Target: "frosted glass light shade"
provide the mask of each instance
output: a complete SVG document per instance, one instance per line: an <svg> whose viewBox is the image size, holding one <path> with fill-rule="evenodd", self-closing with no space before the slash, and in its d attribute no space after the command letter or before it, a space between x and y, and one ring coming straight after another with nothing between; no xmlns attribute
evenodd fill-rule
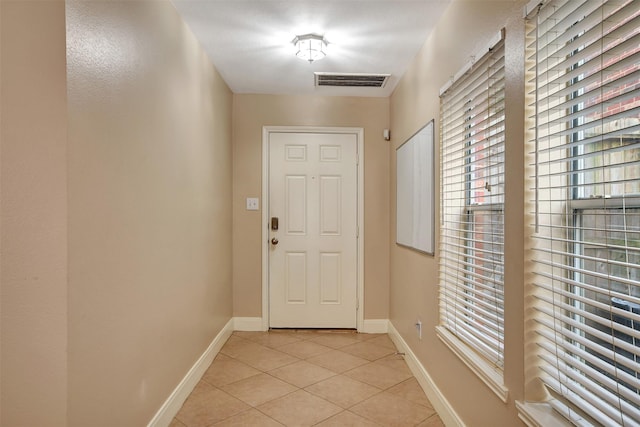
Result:
<svg viewBox="0 0 640 427"><path fill-rule="evenodd" d="M292 43L293 43L296 48L296 56L301 59L311 62L322 59L326 56L326 52L327 42L322 36L314 34L308 34L304 35L296 36Z"/></svg>

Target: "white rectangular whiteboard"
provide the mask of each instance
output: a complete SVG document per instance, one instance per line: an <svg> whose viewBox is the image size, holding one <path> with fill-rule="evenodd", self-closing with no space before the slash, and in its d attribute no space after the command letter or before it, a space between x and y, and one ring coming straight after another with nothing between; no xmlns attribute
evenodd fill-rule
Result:
<svg viewBox="0 0 640 427"><path fill-rule="evenodd" d="M434 169L434 121L432 120L397 149L396 156L396 163L397 179L396 183L397 227L397 244L430 254L434 254L434 229L435 223L434 188L435 184Z"/></svg>

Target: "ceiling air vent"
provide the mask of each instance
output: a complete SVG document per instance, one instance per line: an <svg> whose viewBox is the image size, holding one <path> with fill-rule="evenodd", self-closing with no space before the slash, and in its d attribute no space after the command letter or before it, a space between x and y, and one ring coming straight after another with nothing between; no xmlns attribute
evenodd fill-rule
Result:
<svg viewBox="0 0 640 427"><path fill-rule="evenodd" d="M347 73L333 73L315 72L315 86L348 87L361 87L380 88L384 87L388 80L391 74L369 74Z"/></svg>

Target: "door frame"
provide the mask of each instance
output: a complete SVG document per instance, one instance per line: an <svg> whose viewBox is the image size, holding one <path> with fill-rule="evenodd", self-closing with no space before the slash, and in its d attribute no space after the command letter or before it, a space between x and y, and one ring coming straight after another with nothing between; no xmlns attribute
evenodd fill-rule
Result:
<svg viewBox="0 0 640 427"><path fill-rule="evenodd" d="M299 126L263 126L262 139L262 146L263 150L262 157L262 225L261 229L262 237L261 241L262 247L262 330L267 331L269 327L269 221L270 206L269 201L269 158L270 150L269 139L270 133L316 133L339 134L351 134L356 136L357 142L357 220L357 253L356 328L361 332L364 324L364 129L352 127L321 127Z"/></svg>

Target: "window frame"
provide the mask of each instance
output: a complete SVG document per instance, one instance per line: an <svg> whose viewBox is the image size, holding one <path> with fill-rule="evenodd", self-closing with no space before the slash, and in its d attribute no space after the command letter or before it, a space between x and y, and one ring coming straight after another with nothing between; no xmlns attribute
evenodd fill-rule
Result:
<svg viewBox="0 0 640 427"><path fill-rule="evenodd" d="M531 245L537 240L539 247L530 251L538 267L529 266L533 277L527 293L532 296L526 306L532 314L526 318L525 334L529 336L524 345L533 345L535 356L527 355L527 372L537 372L526 376L525 402L517 402L520 418L529 425L547 425L549 417L561 425L571 420L579 425L613 422L624 419L640 425L640 411L633 409L640 387L621 390L618 378L624 378L615 356L620 348L615 331L623 330L614 318L617 314L624 317L623 309L617 309L613 301L598 303L597 296L587 296L586 291L612 295L611 286L617 277L610 269L618 264L610 255L588 256L588 245L599 247L585 232L586 215L598 215L607 220L619 210L625 215L639 215L626 209L640 209L640 193L634 185L640 181L640 175L624 176L621 194L590 193L584 189L619 185L614 176L621 168L624 175L629 164L639 164L638 160L612 161L608 153L639 150L640 127L636 120L638 97L633 95L638 91L637 69L632 69L629 78L610 75L612 69L618 72L638 58L639 49L629 51L627 47L637 45L640 9L631 2L566 2L555 0L531 1L525 8L525 17L538 16L541 10L550 16L567 7L548 24L557 40L565 38L566 44L552 56L543 51L541 55L546 63L538 69L538 41L530 58L535 65L528 69L537 76L530 80L535 98L531 103L535 107L534 120L542 117L542 127L535 122L532 146L536 216ZM621 230L612 225L586 227L594 233L604 233L605 243L600 249L606 251L622 249L638 256L639 250L625 242L624 247L610 246L606 240L611 233L623 233L635 242L640 242L640 227L625 222ZM600 335L589 335L599 329L589 326L589 322L599 325L605 324L597 310L607 305L609 316L610 333L611 347L608 353L600 353L607 346L598 343ZM556 151L541 175L538 144L539 137L548 139L547 153ZM620 135L630 135L635 142L611 148L604 144ZM547 117L539 113L538 72L546 74L541 80ZM572 45L571 33L563 28L565 24L580 27L576 40L584 36L585 40ZM582 71L570 57L576 51L585 62L596 60ZM604 274L587 264L602 259L608 273ZM547 179L555 174L561 183L541 185L540 176ZM630 294L639 289L640 281L627 279ZM595 141L603 143L597 151L580 151ZM602 152L602 165L596 167L585 159L596 158ZM612 117L630 120L630 124L612 124ZM555 41L541 48L550 50L563 44ZM609 288L603 288L595 280L608 280ZM547 214L551 217L542 225L538 216ZM555 71L555 86L552 90L549 77ZM602 354L613 354L613 364L609 363ZM542 214L539 203L548 203L547 211ZM606 179L600 182L595 172L600 170ZM613 112L608 109L620 102L619 110ZM543 357L556 358L557 367ZM562 135L569 139L565 146L560 143ZM638 383L640 370L636 369L634 383ZM556 388L544 382L558 380ZM629 314L627 319L639 319L638 314ZM564 104L574 109L561 112ZM554 171L551 163L563 165ZM561 69L564 63L577 66ZM589 128L595 136L583 134ZM640 355L640 350L634 349L630 354ZM563 91L567 101L559 101ZM624 268L637 268L626 262ZM631 330L639 330L632 322ZM564 198L557 195L564 189Z"/></svg>
<svg viewBox="0 0 640 427"><path fill-rule="evenodd" d="M505 32L503 28L486 48L477 55L478 61L467 64L439 93L445 98L452 86L482 67L486 67L487 77L487 116L479 117L479 122L474 122L474 116L467 116L475 106L471 105L466 111L467 100L459 111L466 110L459 116L462 123L448 131L458 132L462 141L474 136L482 122L484 137L475 143L481 144L476 154L482 152L489 153L496 144L500 146L498 167L502 178L498 184L502 199L497 203L492 195L488 195L490 202L474 202L473 187L474 180L472 168L475 147L468 141L457 150L457 155L449 159L463 171L446 175L445 161L446 149L442 153L441 162L440 293L440 325L436 327L437 336L505 403L508 398L508 390L504 383L503 371L504 361L504 254L504 150L505 110L494 110L494 105L504 104L504 82L498 82L499 92L494 94L496 83L492 84L492 65L504 60L504 44ZM499 293L501 306L498 311L502 313L496 325L489 325L489 320L494 321L481 306L474 282L488 280L476 269L485 269L483 259L472 252L478 250L473 245L479 242L476 231L478 227L492 227L491 221L474 223L479 212L486 212L490 218L497 212L501 220L502 240L499 244L502 248L501 288L497 295L495 288L493 299L497 301ZM444 231L449 224L445 219L450 208L446 208L445 177L462 179L456 183L459 203L458 214L461 218L451 223L458 226L456 231ZM456 232L461 234L455 238L455 251L445 247L444 236ZM456 279L445 278L450 272L445 263L457 263L453 269L462 275ZM495 154L491 154L479 168L492 174L495 166L488 163ZM485 316L488 329L483 331L473 325ZM446 127L441 121L441 141L443 147L449 139L445 137ZM492 344L482 350L485 338ZM463 313L469 308L477 307L478 311ZM467 284L451 285L453 279ZM450 306L454 308L456 318L452 318ZM492 356L492 347L499 351L496 356ZM460 325L469 322L469 326L458 329ZM486 334L495 330L498 336L494 336ZM482 176L487 185L490 181L486 176ZM459 301L473 301L470 305ZM448 259L447 254L457 259ZM452 99L456 97L454 88ZM441 120L445 115L441 110ZM496 121L495 113L500 113ZM497 245L492 238L492 246Z"/></svg>

